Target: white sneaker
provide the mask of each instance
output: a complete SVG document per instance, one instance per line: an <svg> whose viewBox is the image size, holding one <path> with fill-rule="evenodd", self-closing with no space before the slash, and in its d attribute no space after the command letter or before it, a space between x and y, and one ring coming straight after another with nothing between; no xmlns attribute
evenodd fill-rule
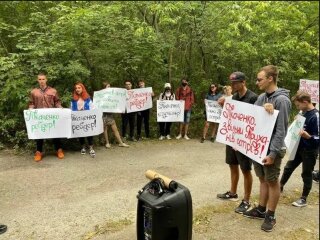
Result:
<svg viewBox="0 0 320 240"><path fill-rule="evenodd" d="M180 133L176 138L177 139L182 139L180 138L182 137Z"/></svg>
<svg viewBox="0 0 320 240"><path fill-rule="evenodd" d="M121 143L123 144L119 144L119 147L129 147L129 145L125 143Z"/></svg>
<svg viewBox="0 0 320 240"><path fill-rule="evenodd" d="M301 198L291 204L294 206L299 207L303 207L307 206L307 203L305 199Z"/></svg>
<svg viewBox="0 0 320 240"><path fill-rule="evenodd" d="M166 138L164 136L160 136L159 140L164 140Z"/></svg>
<svg viewBox="0 0 320 240"><path fill-rule="evenodd" d="M109 143L104 146L109 149L110 147L111 149L111 145Z"/></svg>
<svg viewBox="0 0 320 240"><path fill-rule="evenodd" d="M89 153L92 158L96 157L95 156L95 152L92 148Z"/></svg>
<svg viewBox="0 0 320 240"><path fill-rule="evenodd" d="M184 139L189 140L191 139L186 135L184 135Z"/></svg>
<svg viewBox="0 0 320 240"><path fill-rule="evenodd" d="M84 148L81 149L81 154L84 155L86 154L86 149Z"/></svg>
<svg viewBox="0 0 320 240"><path fill-rule="evenodd" d="M170 135L168 135L165 137L169 140L171 140L171 139Z"/></svg>

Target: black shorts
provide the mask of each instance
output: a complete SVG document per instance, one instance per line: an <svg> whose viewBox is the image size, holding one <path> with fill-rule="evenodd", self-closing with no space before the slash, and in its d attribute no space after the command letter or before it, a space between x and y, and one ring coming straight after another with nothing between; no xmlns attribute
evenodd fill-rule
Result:
<svg viewBox="0 0 320 240"><path fill-rule="evenodd" d="M226 148L226 163L230 165L240 165L241 170L246 171L250 171L252 168L252 161L250 158L238 151L236 151L231 147L227 145Z"/></svg>

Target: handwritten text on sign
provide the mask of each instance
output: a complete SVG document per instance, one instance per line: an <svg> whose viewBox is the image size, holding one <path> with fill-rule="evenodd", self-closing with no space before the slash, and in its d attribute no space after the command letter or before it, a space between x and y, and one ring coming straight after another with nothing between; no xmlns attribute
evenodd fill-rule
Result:
<svg viewBox="0 0 320 240"><path fill-rule="evenodd" d="M41 139L58 138L62 138L70 136L71 132L71 109L49 108L47 109L42 109L24 110L24 117L27 129L28 137L30 139Z"/></svg>
<svg viewBox="0 0 320 240"><path fill-rule="evenodd" d="M117 113L123 113L125 112L126 100L126 89L122 88L108 88L98 91L94 91L93 104L94 106L104 112Z"/></svg>
<svg viewBox="0 0 320 240"><path fill-rule="evenodd" d="M311 102L319 104L319 80L314 80L300 79L300 83L299 90L303 90L307 92L311 95Z"/></svg>
<svg viewBox="0 0 320 240"><path fill-rule="evenodd" d="M127 113L140 111L152 108L152 88L150 87L146 88L141 88L129 90L127 90L127 107L126 105L127 111Z"/></svg>
<svg viewBox="0 0 320 240"><path fill-rule="evenodd" d="M157 100L157 122L183 122L184 116L184 101L168 100Z"/></svg>
<svg viewBox="0 0 320 240"><path fill-rule="evenodd" d="M82 137L100 135L103 131L103 125L102 114L101 110L97 109L92 109L94 110L76 111L72 111L71 114L71 121L72 119L71 126L71 134L70 138Z"/></svg>
<svg viewBox="0 0 320 240"><path fill-rule="evenodd" d="M259 163L262 164L262 159L266 156L275 122L278 115L279 110L274 110L274 114L271 115L267 113L263 107L237 101L230 99L226 99L222 112L217 137L217 141L228 145Z"/></svg>
<svg viewBox="0 0 320 240"><path fill-rule="evenodd" d="M212 122L220 123L220 117L222 109L220 105L219 105L217 101L214 101L205 99L205 103L206 111L207 121Z"/></svg>
<svg viewBox="0 0 320 240"><path fill-rule="evenodd" d="M305 120L305 117L301 116L302 115L297 115L297 117L288 128L287 134L285 138L285 142L289 156L289 160L293 160L296 154L296 153L300 140L301 137L299 133L303 128Z"/></svg>

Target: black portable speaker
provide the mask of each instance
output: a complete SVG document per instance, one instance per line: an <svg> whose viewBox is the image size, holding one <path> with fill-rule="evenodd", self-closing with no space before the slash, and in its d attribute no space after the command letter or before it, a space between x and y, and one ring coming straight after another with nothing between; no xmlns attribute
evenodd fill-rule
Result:
<svg viewBox="0 0 320 240"><path fill-rule="evenodd" d="M137 240L192 240L192 199L189 190L181 184L175 182L174 188L165 188L161 179L155 179L150 182L141 190L139 192L137 196L138 200L137 213Z"/></svg>

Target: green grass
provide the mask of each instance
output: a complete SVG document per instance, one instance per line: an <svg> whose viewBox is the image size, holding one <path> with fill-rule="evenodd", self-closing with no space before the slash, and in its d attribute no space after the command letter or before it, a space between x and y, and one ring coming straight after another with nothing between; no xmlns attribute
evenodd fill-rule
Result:
<svg viewBox="0 0 320 240"><path fill-rule="evenodd" d="M83 236L82 240L89 240L99 235L103 235L105 234L117 232L122 230L133 223L131 220L127 219L121 219L123 220L113 221L109 221L104 223L100 225L95 225L95 229L94 230L87 233Z"/></svg>

